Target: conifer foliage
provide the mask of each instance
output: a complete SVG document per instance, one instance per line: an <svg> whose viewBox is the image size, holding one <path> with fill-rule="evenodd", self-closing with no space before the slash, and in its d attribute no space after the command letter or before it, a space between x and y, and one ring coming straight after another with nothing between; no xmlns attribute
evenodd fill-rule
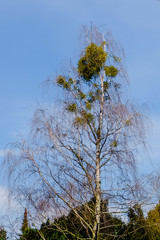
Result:
<svg viewBox="0 0 160 240"><path fill-rule="evenodd" d="M4 227L1 226L0 229L0 240L7 240L8 239L6 229L5 231Z"/></svg>
<svg viewBox="0 0 160 240"><path fill-rule="evenodd" d="M24 214L23 221L21 229L22 233L23 233L29 228L28 223L28 215L27 217L28 213L27 215L27 209L25 208Z"/></svg>

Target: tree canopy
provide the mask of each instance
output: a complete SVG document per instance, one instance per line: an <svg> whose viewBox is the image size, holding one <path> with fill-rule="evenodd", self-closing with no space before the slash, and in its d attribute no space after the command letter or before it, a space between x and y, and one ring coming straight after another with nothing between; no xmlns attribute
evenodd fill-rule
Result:
<svg viewBox="0 0 160 240"><path fill-rule="evenodd" d="M139 145L144 143L145 135L144 119L143 114L140 109L135 106L123 97L123 87L126 83L126 77L121 58L118 54L120 51L114 41L110 39L110 35L100 33L97 28L93 28L86 32L92 40L84 49L76 67L71 68L64 74L59 75L50 83L61 87L62 98L54 106L38 108L33 117L32 134L29 140L22 139L13 144L14 151L10 151L8 163L11 169L10 174L12 186L15 190L14 193L20 193L18 197L27 202L36 214L43 218L47 219L52 212L52 225L66 236L66 228L75 239L86 239L92 239L96 240L105 239L110 239L111 234L119 240L118 236L123 228L119 228L119 224L123 226L121 219L111 218L105 211L122 215L123 212L127 212L129 204L134 202L138 202L142 200L142 194L141 189L137 187L136 164L136 156ZM105 201L110 202L107 209L103 206ZM67 220L71 218L70 225L67 225ZM58 215L58 221L54 220Z"/></svg>

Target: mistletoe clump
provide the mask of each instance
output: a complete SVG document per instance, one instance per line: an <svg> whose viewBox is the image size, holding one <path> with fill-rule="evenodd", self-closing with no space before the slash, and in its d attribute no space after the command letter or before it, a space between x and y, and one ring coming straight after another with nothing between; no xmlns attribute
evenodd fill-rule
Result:
<svg viewBox="0 0 160 240"><path fill-rule="evenodd" d="M112 66L105 66L104 69L106 76L112 77L116 77L118 73L118 69L116 67Z"/></svg>
<svg viewBox="0 0 160 240"><path fill-rule="evenodd" d="M57 79L56 80L58 85L66 89L69 89L71 85L71 83L70 78L68 82L65 77L60 75L59 75Z"/></svg>
<svg viewBox="0 0 160 240"><path fill-rule="evenodd" d="M107 53L104 51L102 46L97 46L94 42L87 47L85 51L85 55L79 60L78 65L78 71L81 77L87 82L88 82L93 78L91 77L97 76L100 72L105 63L107 57Z"/></svg>
<svg viewBox="0 0 160 240"><path fill-rule="evenodd" d="M71 104L67 106L67 110L71 112L76 112L77 110L77 105L75 104Z"/></svg>

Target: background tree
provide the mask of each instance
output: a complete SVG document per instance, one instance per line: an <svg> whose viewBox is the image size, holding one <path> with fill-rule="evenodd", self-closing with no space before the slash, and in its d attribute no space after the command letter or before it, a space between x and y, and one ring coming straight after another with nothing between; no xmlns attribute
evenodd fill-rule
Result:
<svg viewBox="0 0 160 240"><path fill-rule="evenodd" d="M34 240L32 239L37 240L45 240L45 238L41 238L41 234L40 236L39 231L38 229L37 229L30 228L26 229L20 237L19 240Z"/></svg>
<svg viewBox="0 0 160 240"><path fill-rule="evenodd" d="M32 135L30 139L26 140L22 139L14 144L9 154L10 178L14 192L18 193L18 196L23 202L27 200L34 214L38 213L43 219L51 214L53 219L72 213L79 222L86 233L88 239L108 239L110 233L104 229L111 228L111 226L102 224L103 216L106 210L102 206L105 199L109 200L109 212L121 213L127 211L129 202L139 201L143 199L137 179L136 174L136 157L138 148L144 141L145 133L143 113L122 96L122 91L126 81L126 77L119 50L115 42L108 33L102 35L95 26L90 29L85 29L85 39L89 39L90 43L86 45L78 62L77 68L73 67L67 72L56 77L56 81L50 80L51 84L58 85L61 89L60 94L62 94L60 99L54 106L37 109L33 118ZM65 234L65 230L59 225L59 222L53 221L56 227ZM89 201L94 198L94 207ZM76 238L82 238L73 233ZM81 207L85 205L85 209Z"/></svg>
<svg viewBox="0 0 160 240"><path fill-rule="evenodd" d="M160 203L156 205L154 209L153 209L148 212L147 221L148 235L151 237L148 239L155 240L159 240L160 238Z"/></svg>
<svg viewBox="0 0 160 240"><path fill-rule="evenodd" d="M135 204L132 208L129 208L128 212L129 224L128 222L126 233L127 235L125 239L131 240L134 239L141 240L139 239L145 240L149 240L150 238L150 237L147 230L147 226L146 219L144 217L143 212L140 205L139 204Z"/></svg>
<svg viewBox="0 0 160 240"><path fill-rule="evenodd" d="M23 221L21 229L22 233L23 233L29 228L28 223L27 211L26 207L24 213Z"/></svg>
<svg viewBox="0 0 160 240"><path fill-rule="evenodd" d="M42 224L40 230L43 234L46 240L47 239L68 239L73 240L82 238L83 239L87 239L88 235L88 232L87 232L85 227L81 224L80 219L76 217L73 211L72 209L71 212L67 215L69 216L63 216L58 219L55 219L55 222L51 223L49 219L47 222ZM108 212L108 205L106 201L102 203L103 213L101 217L101 226L102 226L101 230L104 236L104 230L107 236L104 238L106 239L111 240L120 239L118 240L125 239L124 236L126 228L125 224L119 218L115 217L114 217L109 213ZM78 209L78 211L80 214L85 211L89 212L88 213L88 219L91 219L90 213L86 207L85 204ZM90 208L94 209L95 203L95 199L91 199L88 204ZM108 225L108 228L104 227ZM60 227L61 231L58 231ZM57 224L59 228L56 227Z"/></svg>
<svg viewBox="0 0 160 240"><path fill-rule="evenodd" d="M8 238L7 237L7 233L5 229L1 226L0 229L0 240L7 240Z"/></svg>

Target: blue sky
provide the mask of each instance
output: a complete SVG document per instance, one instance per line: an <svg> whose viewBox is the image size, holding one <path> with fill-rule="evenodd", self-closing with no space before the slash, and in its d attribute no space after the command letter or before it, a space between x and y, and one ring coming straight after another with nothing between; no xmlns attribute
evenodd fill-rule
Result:
<svg viewBox="0 0 160 240"><path fill-rule="evenodd" d="M115 38L124 48L126 57L125 59L130 81L131 82L128 94L134 103L142 104L145 103L149 106L149 112L153 127L150 136L147 138L150 145L150 158L153 163L147 162L142 158L142 166L147 165L149 169L160 167L160 143L159 139L160 133L160 1L156 0L0 0L0 111L1 115L0 122L0 150L1 162L3 159L3 149L6 148L8 143L14 141L19 133L26 134L29 128L30 122L37 102L45 102L41 83L51 75L61 71L61 67L66 59L74 59L79 55L79 34L82 24L87 25L91 22L98 26L104 24L108 30L111 30ZM0 187L4 188L4 182L2 178Z"/></svg>

